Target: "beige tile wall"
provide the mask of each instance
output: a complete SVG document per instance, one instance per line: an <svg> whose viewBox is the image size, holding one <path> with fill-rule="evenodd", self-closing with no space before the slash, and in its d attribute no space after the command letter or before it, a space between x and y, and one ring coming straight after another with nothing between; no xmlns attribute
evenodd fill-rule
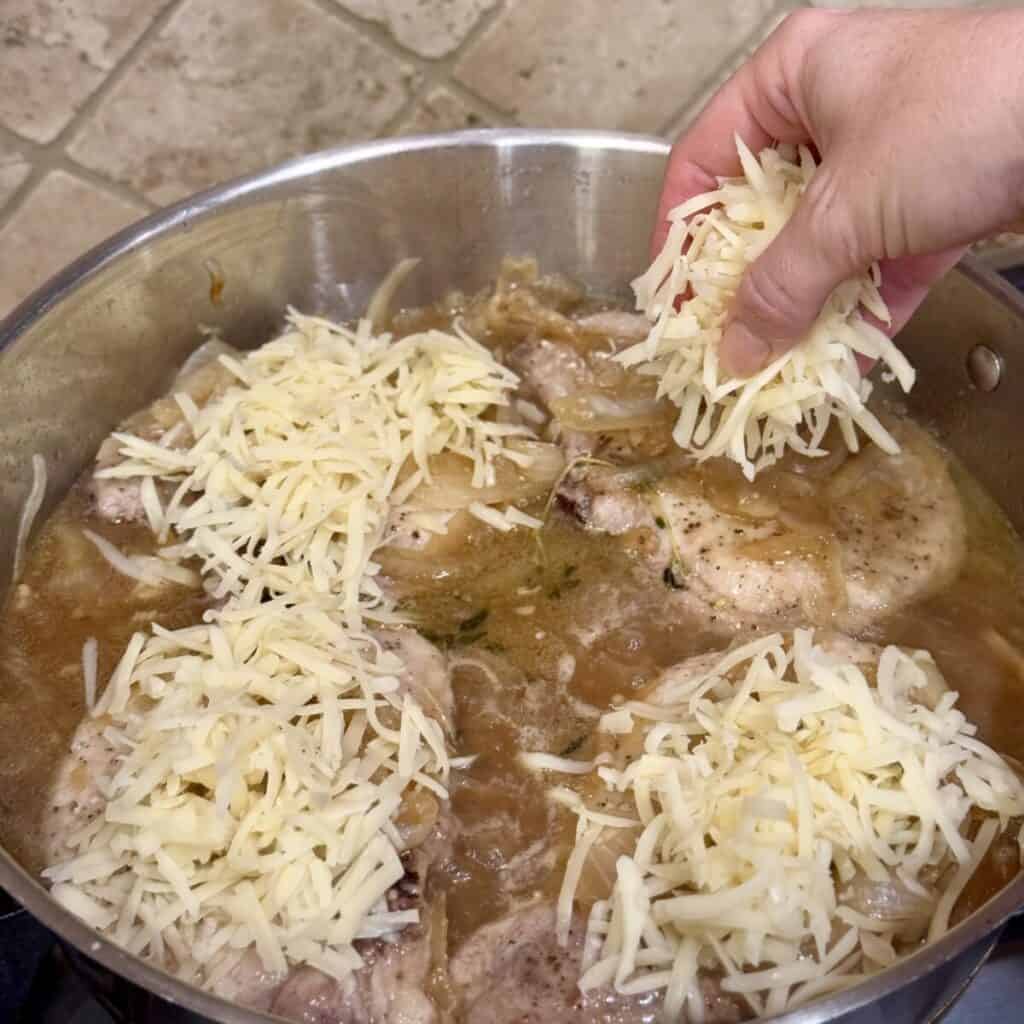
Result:
<svg viewBox="0 0 1024 1024"><path fill-rule="evenodd" d="M304 152L367 137L507 124L624 129L668 135L677 133L710 91L798 0L0 0L0 315L77 254L144 213L206 186Z"/></svg>

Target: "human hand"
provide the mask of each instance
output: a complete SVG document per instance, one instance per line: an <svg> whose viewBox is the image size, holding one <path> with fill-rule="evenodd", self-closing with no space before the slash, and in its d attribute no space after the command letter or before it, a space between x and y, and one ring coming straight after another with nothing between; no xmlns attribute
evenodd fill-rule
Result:
<svg viewBox="0 0 1024 1024"><path fill-rule="evenodd" d="M804 11L791 15L715 95L671 151L653 246L660 251L667 231L666 214L685 199L716 187L716 177L740 174L734 132L755 152L774 142L811 143L822 160L792 219L743 277L722 342L721 359L729 371L746 377L798 342L809 329L834 287L878 260L882 267L882 294L892 314L891 332L899 330L924 298L929 287L958 260L968 244L1004 229L1024 214L1024 11Z"/></svg>

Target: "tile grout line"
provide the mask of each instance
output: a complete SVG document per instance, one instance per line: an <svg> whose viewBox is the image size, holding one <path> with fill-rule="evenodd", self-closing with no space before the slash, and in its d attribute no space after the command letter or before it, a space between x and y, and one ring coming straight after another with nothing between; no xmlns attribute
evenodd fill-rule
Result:
<svg viewBox="0 0 1024 1024"><path fill-rule="evenodd" d="M463 58L507 11L506 0L497 0L493 7L483 13L458 45L448 54L436 61L423 60L429 65L425 73L433 73L434 85L445 88L481 117L501 125L514 121L511 113L490 102L458 81L455 75L456 68ZM401 48L400 44L393 40L396 47ZM425 87L424 92L430 91Z"/></svg>
<svg viewBox="0 0 1024 1024"><path fill-rule="evenodd" d="M656 133L659 137L665 137L674 132L685 115L692 110L697 102L703 98L708 100L711 89L722 82L745 59L745 55L757 47L788 13L809 6L809 0L779 0L747 36L734 49L729 52L709 75L704 78L687 99L661 124Z"/></svg>
<svg viewBox="0 0 1024 1024"><path fill-rule="evenodd" d="M426 58L406 48L382 25L359 17L332 0L319 0L337 19L362 36L371 39L391 55L412 65L422 77L423 83L403 113L403 117L415 110L415 101L423 99L436 87L443 87L463 101L475 114L500 124L509 122L510 115L457 82L453 73L456 66L466 52L481 38L506 10L505 0L500 0L488 11L484 12L462 40L451 52L440 58ZM391 129L396 128L403 118L396 117Z"/></svg>
<svg viewBox="0 0 1024 1024"><path fill-rule="evenodd" d="M60 170L84 180L125 201L141 206L151 213L159 207L126 184L112 180L76 161L54 143L40 144L24 138L6 126L0 124L0 142L5 142L21 151L30 165L30 173L5 205L4 209L17 204L21 192L33 177L33 171L38 167L41 173L35 178L41 178L54 171Z"/></svg>
<svg viewBox="0 0 1024 1024"><path fill-rule="evenodd" d="M39 159L33 161L29 174L19 187L10 197L7 202L0 211L0 231L2 231L25 205L35 191L40 182L50 173L58 168L60 161L59 157L53 153L47 153L44 148L40 153Z"/></svg>
<svg viewBox="0 0 1024 1024"><path fill-rule="evenodd" d="M106 77L86 99L67 125L50 145L65 147L72 140L78 129L95 111L110 92L125 76L135 61L136 56L146 45L151 38L159 34L173 15L183 4L186 0L169 0L155 16Z"/></svg>
<svg viewBox="0 0 1024 1024"><path fill-rule="evenodd" d="M462 57L505 11L505 0L500 0L490 9L482 14L460 43L449 53L439 58L424 57L405 47L381 24L358 16L333 0L312 0L318 8L337 20L364 39L368 39L390 55L413 68L421 80L399 112L390 119L382 134L391 134L435 87L442 86L458 98L477 115L500 124L508 124L512 119L510 113L492 104L458 82L453 75L455 67Z"/></svg>
<svg viewBox="0 0 1024 1024"><path fill-rule="evenodd" d="M424 57L401 44L384 25L359 16L333 0L310 0L311 4L367 42L373 44L413 72L415 82L398 111L382 127L379 136L393 135L434 89L443 88L472 113L499 126L517 123L512 113L495 105L456 79L455 70L464 57L508 9L505 0L500 0L481 15L454 50L440 58ZM137 57L150 40L159 34L186 0L170 0L156 14L134 42L51 142L42 144L24 138L10 128L0 125L0 139L6 138L24 153L30 164L29 173L0 210L0 230L12 218L47 174L59 169L149 212L160 207L129 185L84 166L69 155L68 148L105 99L136 64ZM780 0L750 34L705 78L691 96L657 130L662 137L679 124L701 96L708 93L716 81L742 60L743 54L759 43L788 10L807 6L808 0Z"/></svg>
<svg viewBox="0 0 1024 1024"><path fill-rule="evenodd" d="M0 123L0 142L5 142L25 152L26 156L31 159L35 152L44 148L43 145L34 142L23 137L2 123Z"/></svg>
<svg viewBox="0 0 1024 1024"><path fill-rule="evenodd" d="M443 84L451 93L459 98L467 106L500 125L516 124L516 119L512 113L481 97L476 92L449 75Z"/></svg>
<svg viewBox="0 0 1024 1024"><path fill-rule="evenodd" d="M397 44L386 30L379 24L354 16L333 0L310 0L311 5L329 18L343 25L361 40L370 42L411 70L419 80L410 89L396 113L389 117L378 133L382 137L392 134L396 126L414 109L417 102L429 87L429 82L421 66L422 59Z"/></svg>
<svg viewBox="0 0 1024 1024"><path fill-rule="evenodd" d="M161 207L137 192L129 185L108 178L103 174L76 161L66 153L55 154L52 160L51 170L61 170L106 191L112 195L142 209L143 215L157 211Z"/></svg>
<svg viewBox="0 0 1024 1024"><path fill-rule="evenodd" d="M25 203L41 180L51 171L62 170L105 190L123 200L131 202L149 212L158 209L153 203L126 184L108 178L77 163L67 152L67 147L81 126L85 124L112 89L122 79L134 62L135 57L151 37L159 33L185 0L170 0L160 10L110 71L89 95L54 139L47 143L40 144L24 138L4 125L3 132L25 151L31 162L30 173L0 211L0 231L4 228Z"/></svg>

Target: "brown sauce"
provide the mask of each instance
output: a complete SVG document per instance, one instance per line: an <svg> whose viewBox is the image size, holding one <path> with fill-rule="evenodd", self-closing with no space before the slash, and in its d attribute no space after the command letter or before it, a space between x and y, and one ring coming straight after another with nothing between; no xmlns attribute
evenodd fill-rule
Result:
<svg viewBox="0 0 1024 1024"><path fill-rule="evenodd" d="M81 650L88 637L97 638L100 686L110 676L132 634L156 622L173 629L197 622L205 605L203 595L178 585L156 589L138 584L116 572L82 533L83 526L117 544L125 553L151 553L156 545L146 525L109 524L89 514L89 498L82 482L71 491L41 530L33 545L21 581L13 587L0 620L0 734L7 738L0 747L0 836L5 847L33 872L44 868L43 831L47 793L59 763L67 756L71 738L85 711Z"/></svg>
<svg viewBox="0 0 1024 1024"><path fill-rule="evenodd" d="M479 525L427 554L391 549L378 554L385 573L402 580L402 603L423 633L451 655L457 714L457 753L478 757L453 783L452 804L461 828L455 855L442 880L447 897L449 947L526 896L557 889L559 860L567 842L565 822L544 797L551 779L527 774L516 758L523 749L570 755L584 742L601 710L649 684L663 667L724 644L701 621L665 616L666 590L643 571L620 539L586 532L555 508L539 538L522 529L503 536ZM169 627L193 622L202 614L202 596L179 588L145 591L115 573L79 532L84 524L132 552L150 551L154 544L145 527L109 526L90 516L84 490L76 487L38 534L21 584L13 590L0 621L0 722L7 759L0 766L0 834L8 848L33 871L41 866L40 827L44 795L84 709L80 660L83 641L92 635L99 640L101 681L109 675L131 633L153 619ZM871 628L864 639L929 648L985 741L1024 762L1024 547L1004 516L961 466L952 465L968 517L968 554L961 575L944 592ZM789 514L804 529L760 548L757 558L820 558L827 515L824 491L840 457L832 465L784 466L747 488L733 467L710 462L696 471L696 482L724 509L755 519ZM543 317L527 292L509 294L504 334L473 301L455 297L436 307L402 316L395 326L401 332L448 324L458 314L494 348L507 348L541 324L541 329L575 339L562 314L582 308L583 297L566 285L552 286ZM973 881L968 896L973 906L1005 882L1011 871L1004 856Z"/></svg>

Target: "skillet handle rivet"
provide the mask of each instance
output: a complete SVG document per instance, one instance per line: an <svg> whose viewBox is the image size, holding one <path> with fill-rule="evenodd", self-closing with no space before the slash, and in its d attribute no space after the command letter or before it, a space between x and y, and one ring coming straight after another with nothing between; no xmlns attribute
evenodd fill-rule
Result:
<svg viewBox="0 0 1024 1024"><path fill-rule="evenodd" d="M986 345L980 344L972 348L967 357L966 367L968 376L973 387L980 391L989 392L994 391L999 385L1003 370L1003 362L1000 356Z"/></svg>

